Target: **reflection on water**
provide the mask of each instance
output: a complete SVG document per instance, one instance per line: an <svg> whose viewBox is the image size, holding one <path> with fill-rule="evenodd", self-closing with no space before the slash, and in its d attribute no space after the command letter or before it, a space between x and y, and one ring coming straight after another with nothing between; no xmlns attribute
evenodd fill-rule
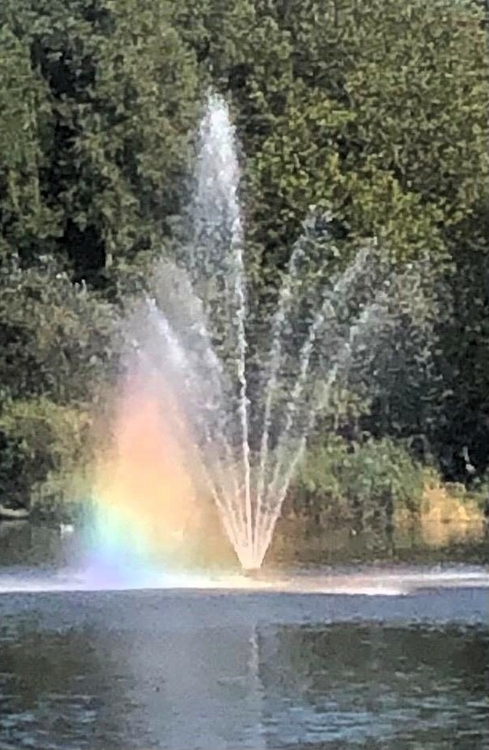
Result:
<svg viewBox="0 0 489 750"><path fill-rule="evenodd" d="M310 535L299 541L297 549L301 552L294 561L290 548L286 554L281 548L280 536L275 541L275 560L297 564L305 561L308 566L317 564L362 563L375 561L398 562L420 562L429 564L442 561L489 564L489 527L486 527L485 535L463 536L451 533L440 538L443 544L438 545L427 542L421 531L413 529L389 537L384 533L365 532L352 537L346 529L328 532L322 531L320 535ZM56 568L68 563L74 565L86 556L86 537L81 533L63 535L59 529L32 525L28 522L0 523L0 567L15 565ZM445 525L447 533L451 526Z"/></svg>
<svg viewBox="0 0 489 750"><path fill-rule="evenodd" d="M386 624L360 621L320 623L322 609L341 611L342 598L277 596L275 604L248 596L120 593L112 594L4 595L0 600L0 749L7 750L28 747L43 749L138 750L145 748L308 748L443 749L450 747L460 750L487 747L489 742L488 700L489 629L479 616L478 624ZM381 612L396 605L392 598L370 598ZM423 609L421 594L412 603L413 611ZM302 624L297 623L294 608L303 611ZM463 607L470 607L471 595L467 592ZM307 609L310 598L316 609Z"/></svg>
<svg viewBox="0 0 489 750"><path fill-rule="evenodd" d="M398 529L391 535L384 530L367 530L352 536L350 529L344 528L325 530L321 529L315 534L313 529L308 533L298 534L291 523L282 525L281 534L277 534L273 544L272 552L275 559L286 561L295 560L309 564L334 564L346 562L397 561L411 563L415 561L429 563L445 561L452 562L489 563L489 525L479 522L463 524L438 522L430 523L428 518L422 525Z"/></svg>
<svg viewBox="0 0 489 750"><path fill-rule="evenodd" d="M458 747L481 747L484 739L489 739L486 724L488 705L484 671L489 651L488 633L450 629L430 630L422 628L382 629L377 626L337 625L328 628L281 629L276 637L276 646L264 657L263 680L268 698L267 706L274 725L268 736L271 746L296 745L323 741L336 747L336 741L370 747L453 747L453 738L458 737ZM300 721L307 716L304 727Z"/></svg>

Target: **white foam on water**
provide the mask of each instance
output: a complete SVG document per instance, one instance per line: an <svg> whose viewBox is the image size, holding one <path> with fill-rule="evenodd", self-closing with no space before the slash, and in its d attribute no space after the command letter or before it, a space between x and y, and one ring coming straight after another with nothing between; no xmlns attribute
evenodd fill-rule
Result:
<svg viewBox="0 0 489 750"><path fill-rule="evenodd" d="M91 571L77 572L65 572L42 575L13 573L0 576L0 594L19 593L30 593L81 592L146 590L205 589L209 587L209 579L201 576L177 574L173 575L165 574L150 574L136 578L128 576L96 577Z"/></svg>
<svg viewBox="0 0 489 750"><path fill-rule="evenodd" d="M348 573L320 572L303 575L295 574L287 575L279 574L254 578L237 573L169 572L152 571L142 574L119 573L110 575L91 569L77 571L69 570L40 574L33 570L11 571L0 575L0 594L123 591L157 590L166 591L200 591L209 593L216 591L235 593L272 593L366 596L403 596L427 589L464 588L489 588L489 571L483 568L449 571L423 570L387 571L373 569Z"/></svg>

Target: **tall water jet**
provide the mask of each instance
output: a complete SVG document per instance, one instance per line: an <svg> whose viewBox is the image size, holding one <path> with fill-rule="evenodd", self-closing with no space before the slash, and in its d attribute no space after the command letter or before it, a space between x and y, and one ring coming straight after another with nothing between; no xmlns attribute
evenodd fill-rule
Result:
<svg viewBox="0 0 489 750"><path fill-rule="evenodd" d="M239 198L240 172L236 135L224 99L211 95L201 126L192 211L193 225L176 258L157 262L150 285L151 291L127 325L126 378L131 384L131 402L143 417L139 404L151 412L150 441L158 443L158 451L147 450L137 470L125 437L131 431L126 384L116 431L116 456L111 471L125 491L122 501L127 509L129 485L134 507L149 507L152 514L167 513L168 523L181 522L180 513L168 513L173 503L185 508L186 519L197 511L199 497L209 496L217 507L222 524L244 570L258 569L262 565L289 487L319 412L325 408L336 379L345 375L353 355L354 341L371 335L372 325L383 305L370 279L375 262L370 249L365 247L342 274L327 266L327 251L335 244L327 216L320 231L314 222L305 225L304 234L292 248L289 262L272 310L259 304L259 295L250 294L245 235ZM161 478L152 483L136 481L139 473ZM261 318L260 336L251 321ZM153 493L155 498L138 498L138 492ZM112 489L103 486L98 493L111 495ZM164 472L173 474L173 487ZM250 373L253 368L255 377L251 388ZM133 474L126 472L129 461Z"/></svg>

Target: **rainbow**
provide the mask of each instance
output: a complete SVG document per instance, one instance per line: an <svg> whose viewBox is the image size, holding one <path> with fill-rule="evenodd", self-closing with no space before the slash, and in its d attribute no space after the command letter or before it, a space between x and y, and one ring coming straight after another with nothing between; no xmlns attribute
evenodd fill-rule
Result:
<svg viewBox="0 0 489 750"><path fill-rule="evenodd" d="M109 428L108 450L101 450L93 472L92 493L94 509L94 532L92 542L92 554L101 568L138 576L155 569L174 570L188 569L195 560L198 532L203 523L203 507L199 501L192 458L191 441L188 437L183 416L176 410L170 391L160 377L149 382L147 376L143 378L134 377L126 383L121 397L118 401L113 421Z"/></svg>

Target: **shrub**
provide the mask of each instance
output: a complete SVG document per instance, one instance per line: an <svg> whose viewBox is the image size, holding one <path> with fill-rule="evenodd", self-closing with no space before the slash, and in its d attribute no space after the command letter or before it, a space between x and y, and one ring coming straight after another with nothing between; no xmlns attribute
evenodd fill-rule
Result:
<svg viewBox="0 0 489 750"><path fill-rule="evenodd" d="M4 404L0 417L0 438L3 448L0 475L0 490L6 504L27 506L44 515L59 512L70 492L87 455L90 420L88 413L78 409L58 405L45 398L10 401Z"/></svg>
<svg viewBox="0 0 489 750"><path fill-rule="evenodd" d="M391 523L395 511L402 508L411 514L419 512L423 489L423 474L421 468L412 458L404 447L388 439L376 440L371 439L361 444L353 445L338 437L333 437L326 444L313 446L309 451L295 484L294 499L294 509L318 520L325 514L330 520L349 522L360 528L381 521Z"/></svg>

